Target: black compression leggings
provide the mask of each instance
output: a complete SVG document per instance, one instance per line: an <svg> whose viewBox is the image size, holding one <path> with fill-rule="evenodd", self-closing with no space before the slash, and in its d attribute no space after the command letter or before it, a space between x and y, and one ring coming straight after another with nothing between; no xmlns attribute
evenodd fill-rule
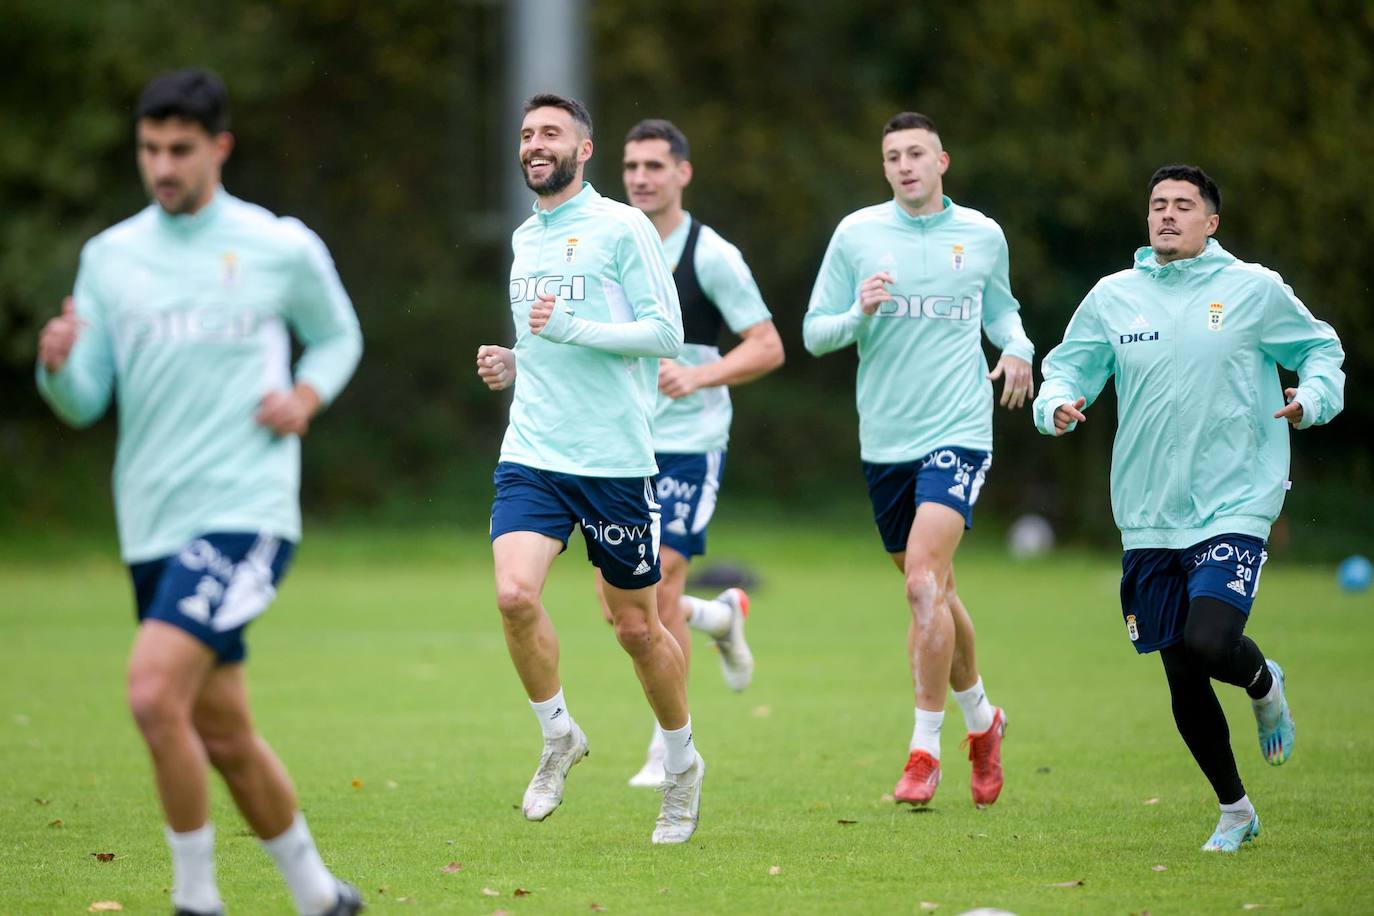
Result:
<svg viewBox="0 0 1374 916"><path fill-rule="evenodd" d="M1223 805L1238 801L1245 794L1229 742L1229 731L1224 713L1210 681L1214 679L1245 688L1252 698L1263 697L1273 682L1262 652L1243 632L1247 617L1240 610L1216 598L1200 597L1190 604L1182 641L1160 651L1171 694L1173 714L1180 734Z"/></svg>

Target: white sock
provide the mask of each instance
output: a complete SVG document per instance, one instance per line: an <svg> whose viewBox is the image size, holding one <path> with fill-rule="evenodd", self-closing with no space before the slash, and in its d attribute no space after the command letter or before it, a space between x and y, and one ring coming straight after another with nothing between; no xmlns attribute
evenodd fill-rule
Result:
<svg viewBox="0 0 1374 916"><path fill-rule="evenodd" d="M674 730L663 729L660 724L660 730L665 742L665 754L664 765L666 773L681 774L692 766L697 757L692 734L692 723L689 715L687 723L681 728Z"/></svg>
<svg viewBox="0 0 1374 916"><path fill-rule="evenodd" d="M649 744L648 752L650 756L664 757L666 752L666 742L661 729L659 725L655 722L652 738Z"/></svg>
<svg viewBox="0 0 1374 916"><path fill-rule="evenodd" d="M935 712L915 708L915 725L908 751L922 750L927 752L936 760L940 760L940 734L945 714L944 711Z"/></svg>
<svg viewBox="0 0 1374 916"><path fill-rule="evenodd" d="M1243 795L1238 801L1230 804L1220 804L1221 819L1217 830L1226 830L1249 823L1254 816L1255 811L1247 795Z"/></svg>
<svg viewBox="0 0 1374 916"><path fill-rule="evenodd" d="M208 821L203 827L178 834L169 826L164 826L165 836L171 851L174 877L171 898L174 908L210 913L221 909L223 905L215 879L214 856L214 827Z"/></svg>
<svg viewBox="0 0 1374 916"><path fill-rule="evenodd" d="M281 835L269 840L265 839L259 841L264 850L272 857L284 877L299 913L304 914L320 914L334 907L338 901L338 888L336 880L322 861L302 814L297 813L292 823Z"/></svg>
<svg viewBox="0 0 1374 916"><path fill-rule="evenodd" d="M543 701L530 701L530 705L539 721L545 740L558 738L568 735L571 730L571 719L566 707L563 691L561 687L555 695Z"/></svg>
<svg viewBox="0 0 1374 916"><path fill-rule="evenodd" d="M733 618L733 609L722 601L708 600L684 595L681 600L688 605L690 610L688 622L690 628L706 632L714 637L724 636L728 631Z"/></svg>
<svg viewBox="0 0 1374 916"><path fill-rule="evenodd" d="M995 713L992 705L988 702L981 677L979 677L973 686L964 691L953 691L954 696L963 714L968 732L978 734L985 732L992 727Z"/></svg>

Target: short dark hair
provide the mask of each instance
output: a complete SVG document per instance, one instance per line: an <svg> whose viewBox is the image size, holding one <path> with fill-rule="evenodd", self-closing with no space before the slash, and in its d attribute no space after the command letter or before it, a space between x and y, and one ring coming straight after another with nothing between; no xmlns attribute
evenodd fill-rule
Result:
<svg viewBox="0 0 1374 916"><path fill-rule="evenodd" d="M576 123L580 125L588 138L592 138L593 128L590 113L584 104L575 99L552 93L541 93L530 97L525 103L523 113L527 114L536 109L546 107L552 107L561 109L568 113Z"/></svg>
<svg viewBox="0 0 1374 916"><path fill-rule="evenodd" d="M931 118L921 113L906 111L897 114L891 117L884 127L883 132L883 138L893 132L912 129L923 129L938 136L939 132Z"/></svg>
<svg viewBox="0 0 1374 916"><path fill-rule="evenodd" d="M1214 180L1200 167L1181 164L1163 166L1155 171L1149 182L1148 193L1152 194L1159 183L1166 180L1176 180L1191 183L1198 189L1201 197L1213 213L1219 213L1221 209L1221 194Z"/></svg>
<svg viewBox="0 0 1374 916"><path fill-rule="evenodd" d="M668 144L670 153L679 161L690 160L690 151L687 137L677 126L667 119L650 118L642 120L632 127L625 137L625 142L652 140L665 140Z"/></svg>
<svg viewBox="0 0 1374 916"><path fill-rule="evenodd" d="M136 109L136 121L146 118L157 121L179 118L198 123L212 136L228 131L230 122L227 90L222 80L209 69L191 67L160 73L147 83L140 96Z"/></svg>

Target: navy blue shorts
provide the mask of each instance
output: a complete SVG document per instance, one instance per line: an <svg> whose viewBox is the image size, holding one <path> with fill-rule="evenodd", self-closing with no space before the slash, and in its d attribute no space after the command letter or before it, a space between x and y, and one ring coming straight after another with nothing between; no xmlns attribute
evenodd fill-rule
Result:
<svg viewBox="0 0 1374 916"><path fill-rule="evenodd" d="M655 494L662 508L663 524L662 543L689 559L706 553L706 530L716 506L725 457L724 449L705 453L685 454L660 453L655 456L660 472L654 479Z"/></svg>
<svg viewBox="0 0 1374 916"><path fill-rule="evenodd" d="M599 569L605 581L620 589L636 589L654 585L659 581L660 511L653 498L651 478L599 478L547 471L509 462L500 462L494 474L496 493L492 509L490 534L492 541L503 534L518 531L536 532L560 541L566 550L568 538L575 525L582 529L589 561Z"/></svg>
<svg viewBox="0 0 1374 916"><path fill-rule="evenodd" d="M237 533L213 533L194 540L175 555L130 565L139 620L160 620L184 630L213 650L220 664L243 662L247 650L242 636L248 623L264 612L276 596L276 586L287 570L296 545L268 535Z"/></svg>
<svg viewBox="0 0 1374 916"><path fill-rule="evenodd" d="M957 447L939 448L921 459L891 464L866 462L862 463L877 526L885 548L890 554L905 551L917 506L925 501L952 507L964 517L966 530L972 527L972 511L991 463L991 453Z"/></svg>
<svg viewBox="0 0 1374 916"><path fill-rule="evenodd" d="M1149 653L1182 641L1190 602L1201 597L1210 597L1232 605L1248 616L1257 593L1262 567L1267 558L1264 542L1252 536L1224 534L1184 549L1151 548L1129 550L1124 553L1121 586L1121 606L1127 633L1138 653Z"/></svg>

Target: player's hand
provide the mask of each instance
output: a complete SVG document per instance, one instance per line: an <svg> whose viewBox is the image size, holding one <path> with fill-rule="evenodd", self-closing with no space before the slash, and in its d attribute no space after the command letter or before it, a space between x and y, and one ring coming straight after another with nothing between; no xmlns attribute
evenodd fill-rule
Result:
<svg viewBox="0 0 1374 916"><path fill-rule="evenodd" d="M63 368L85 324L76 314L74 300L70 295L63 299L61 314L47 322L40 333L38 351L39 361L47 371L55 373Z"/></svg>
<svg viewBox="0 0 1374 916"><path fill-rule="evenodd" d="M546 326L554 310L555 296L551 294L540 295L531 308L529 316L529 326L532 333L536 335L540 334Z"/></svg>
<svg viewBox="0 0 1374 916"><path fill-rule="evenodd" d="M883 271L875 274L864 280L859 289L859 304L866 315L874 315L882 302L889 301L893 298L885 287L895 282L889 273Z"/></svg>
<svg viewBox="0 0 1374 916"><path fill-rule="evenodd" d="M1005 381L999 403L1009 409L1017 409L1034 396L1034 392L1032 368L1030 363L1022 359L1004 354L993 370L987 373L987 378L994 381L1005 375Z"/></svg>
<svg viewBox="0 0 1374 916"><path fill-rule="evenodd" d="M257 423L269 429L278 436L294 435L304 436L308 430L310 422L320 406L320 397L309 384L299 383L290 391L271 391L263 397L255 418Z"/></svg>
<svg viewBox="0 0 1374 916"><path fill-rule="evenodd" d="M1303 408L1300 402L1296 400L1297 389L1291 388L1285 388L1284 394L1286 405L1274 414L1274 418L1286 419L1290 425L1296 428L1303 420Z"/></svg>
<svg viewBox="0 0 1374 916"><path fill-rule="evenodd" d="M1086 404L1086 398L1082 397L1072 404L1064 404L1058 407L1053 416L1056 437L1062 435L1069 431L1070 424L1076 422L1085 422L1086 418L1082 411Z"/></svg>
<svg viewBox="0 0 1374 916"><path fill-rule="evenodd" d="M483 345L478 348L476 362L478 375L491 390L500 391L509 387L514 383L516 375L516 363L515 354L509 348L493 345Z"/></svg>
<svg viewBox="0 0 1374 916"><path fill-rule="evenodd" d="M674 399L678 399L689 395L697 391L701 387L697 380L694 368L681 365L670 360L660 360L659 369L658 388L664 394Z"/></svg>

